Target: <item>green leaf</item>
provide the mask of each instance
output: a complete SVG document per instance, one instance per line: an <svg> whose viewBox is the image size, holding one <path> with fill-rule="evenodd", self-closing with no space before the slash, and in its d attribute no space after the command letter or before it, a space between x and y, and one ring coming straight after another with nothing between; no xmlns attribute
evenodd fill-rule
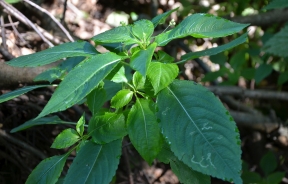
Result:
<svg viewBox="0 0 288 184"><path fill-rule="evenodd" d="M277 83L278 85L282 85L286 82L288 81L288 71L282 73L280 73Z"/></svg>
<svg viewBox="0 0 288 184"><path fill-rule="evenodd" d="M158 46L164 46L172 40L174 39L181 38L188 36L192 36L196 38L206 38L210 37L214 38L227 36L238 32L247 26L249 25L247 24L243 24L237 23L218 17L208 14L194 14L187 17L178 25L173 29L170 31L163 33L160 34L156 36L155 40L158 44Z"/></svg>
<svg viewBox="0 0 288 184"><path fill-rule="evenodd" d="M107 143L108 143L115 140L120 139L126 135L127 135L127 131L125 122L125 118L123 114L119 114L107 112L103 115L95 116L90 120L88 128L89 135L91 135L93 139L93 141L100 144Z"/></svg>
<svg viewBox="0 0 288 184"><path fill-rule="evenodd" d="M288 7L288 1L286 0L274 0L272 1L268 4L268 5L263 8L265 10L276 9Z"/></svg>
<svg viewBox="0 0 288 184"><path fill-rule="evenodd" d="M52 85L37 85L35 86L26 86L16 90L6 93L0 96L0 103L4 102L19 96L23 94L38 88L47 87Z"/></svg>
<svg viewBox="0 0 288 184"><path fill-rule="evenodd" d="M243 171L242 175L241 176L242 180L243 178L243 183L248 184L261 183L261 177L258 173L247 171Z"/></svg>
<svg viewBox="0 0 288 184"><path fill-rule="evenodd" d="M171 168L174 173L177 176L181 183L188 184L197 183L206 184L210 184L210 176L206 175L203 174L196 171L195 171L186 165L177 158L170 149L168 145L166 144L165 144L157 157L160 161L166 163L170 163Z"/></svg>
<svg viewBox="0 0 288 184"><path fill-rule="evenodd" d="M265 78L272 73L273 67L271 65L267 64L262 64L256 69L254 78L256 83L257 84L258 84Z"/></svg>
<svg viewBox="0 0 288 184"><path fill-rule="evenodd" d="M10 4L12 4L20 2L20 0L6 0L4 1Z"/></svg>
<svg viewBox="0 0 288 184"><path fill-rule="evenodd" d="M119 70L114 76L111 80L112 81L116 83L123 83L123 82L127 83L128 81L125 74L125 69L123 65Z"/></svg>
<svg viewBox="0 0 288 184"><path fill-rule="evenodd" d="M83 114L79 120L76 125L76 130L79 135L82 136L84 132L85 118L85 113L83 113Z"/></svg>
<svg viewBox="0 0 288 184"><path fill-rule="evenodd" d="M127 120L129 137L134 146L141 156L142 156L150 165L155 157L156 157L160 150L162 141L159 127L155 113L155 107L153 107L154 103L152 101L148 100L141 99L137 99L135 105L131 109L128 115L128 119Z"/></svg>
<svg viewBox="0 0 288 184"><path fill-rule="evenodd" d="M255 71L255 68L243 68L241 71L241 76L242 76L246 79L250 80L254 79L256 69Z"/></svg>
<svg viewBox="0 0 288 184"><path fill-rule="evenodd" d="M87 98L87 102L89 109L92 113L93 115L97 113L101 108L107 100L107 96L106 91L102 86L98 86L98 87L94 89L91 93L88 94Z"/></svg>
<svg viewBox="0 0 288 184"><path fill-rule="evenodd" d="M156 94L163 89L169 85L178 75L179 70L177 65L175 64L168 64L157 62L151 62L148 68L147 72L147 76L151 83L154 89L154 93Z"/></svg>
<svg viewBox="0 0 288 184"><path fill-rule="evenodd" d="M217 80L218 77L223 76L228 73L229 73L229 70L227 68L223 67L218 70L218 71L206 73L204 77L203 77L201 81L205 82L208 81L212 81Z"/></svg>
<svg viewBox="0 0 288 184"><path fill-rule="evenodd" d="M167 63L171 63L176 59L170 56L170 55L165 52L161 50L160 49L157 53L158 58L157 59L158 62Z"/></svg>
<svg viewBox="0 0 288 184"><path fill-rule="evenodd" d="M288 37L287 33L288 31L288 25L287 25L283 28L271 38L265 43L263 47L263 51L268 53L282 57L288 57L288 53L286 47L287 49Z"/></svg>
<svg viewBox="0 0 288 184"><path fill-rule="evenodd" d="M161 120L160 124L164 135L169 142L171 149L178 158L187 165L195 170L211 176L230 181L232 180L237 184L242 182L240 177L241 165L241 154L239 133L235 122L218 98L211 92L204 87L194 82L188 81L183 81L175 80L170 86L162 90L159 94L157 100L157 104L159 109L158 116Z"/></svg>
<svg viewBox="0 0 288 184"><path fill-rule="evenodd" d="M51 148L60 149L66 148L71 146L76 143L79 139L80 138L78 134L74 129L69 128L64 130L55 138L55 139L51 147Z"/></svg>
<svg viewBox="0 0 288 184"><path fill-rule="evenodd" d="M98 53L95 49L90 43L82 41L76 41L78 42L65 43L58 46L53 47L36 53L18 57L6 63L11 66L22 67L35 67L45 65L53 62L67 57L84 56L90 56L98 54Z"/></svg>
<svg viewBox="0 0 288 184"><path fill-rule="evenodd" d="M74 183L81 184L105 184L110 182L115 174L117 168L119 163L119 159L121 154L121 140L117 140L107 144L101 145L96 144L91 141L87 143L82 147L71 165L65 178L64 184L70 184Z"/></svg>
<svg viewBox="0 0 288 184"><path fill-rule="evenodd" d="M72 124L72 122L67 122L62 120L57 116L53 116L49 117L45 117L37 119L33 119L28 121L21 125L11 130L10 132L13 133L24 130L31 127L40 125L49 124Z"/></svg>
<svg viewBox="0 0 288 184"><path fill-rule="evenodd" d="M204 51L192 52L188 53L182 56L181 55L181 60L184 61L190 60L204 56L208 56L217 54L230 49L245 42L247 39L247 33L244 34L236 39L226 44L209 49L203 50Z"/></svg>
<svg viewBox="0 0 288 184"><path fill-rule="evenodd" d="M67 158L70 153L63 155L55 156L42 160L32 172L29 176L26 182L26 184L48 184L46 183L52 184L56 183L62 171Z"/></svg>
<svg viewBox="0 0 288 184"><path fill-rule="evenodd" d="M146 76L146 72L150 62L153 56L154 51L157 45L156 43L152 43L146 50L141 50L137 52L133 53L132 57L131 58L130 66L134 69L140 73L145 77Z"/></svg>
<svg viewBox="0 0 288 184"><path fill-rule="evenodd" d="M231 67L235 70L233 71L237 71L240 70L243 65L244 65L246 61L245 57L246 51L244 50L240 50L242 51L237 52L234 54L233 55L230 60L230 63Z"/></svg>
<svg viewBox="0 0 288 184"><path fill-rule="evenodd" d="M132 28L132 32L134 36L135 36L140 40L145 42L149 41L149 40L152 35L154 31L154 27L152 22L148 20L143 19L135 22Z"/></svg>
<svg viewBox="0 0 288 184"><path fill-rule="evenodd" d="M129 103L132 99L133 95L133 92L131 90L127 89L123 89L118 92L117 93L111 100L111 107L118 109L123 107Z"/></svg>
<svg viewBox="0 0 288 184"><path fill-rule="evenodd" d="M122 84L118 83L114 83L114 82L108 80L104 80L104 88L106 92L106 96L107 96L106 100L110 100L118 91L122 89Z"/></svg>
<svg viewBox="0 0 288 184"><path fill-rule="evenodd" d="M266 182L269 184L272 184L281 183L282 179L285 177L285 172L275 172L271 174L266 178Z"/></svg>
<svg viewBox="0 0 288 184"><path fill-rule="evenodd" d="M260 162L260 166L263 172L264 172L266 176L271 173L276 169L278 164L277 165L277 160L274 154L272 154L274 153L270 151L266 153L262 158Z"/></svg>
<svg viewBox="0 0 288 184"><path fill-rule="evenodd" d="M67 75L64 79L60 84L43 110L38 116L37 118L42 117L50 113L56 112L67 109L80 101L96 87L109 73L119 62L121 59L121 57L113 53L109 52L110 53L100 54L92 57L82 62L78 65L70 72Z"/></svg>
<svg viewBox="0 0 288 184"><path fill-rule="evenodd" d="M212 62L220 65L221 66L225 66L226 61L227 63L228 57L223 53L225 52L221 52L215 55L212 55L209 57L211 61Z"/></svg>
<svg viewBox="0 0 288 184"><path fill-rule="evenodd" d="M143 89L145 85L145 79L146 81L145 77L143 77L137 70L133 75L132 81L135 88L138 89Z"/></svg>
<svg viewBox="0 0 288 184"><path fill-rule="evenodd" d="M173 9L162 14L158 15L151 20L151 21L153 24L155 28L158 24L164 24L166 20L168 17L169 16L175 11L178 10L179 6L178 8Z"/></svg>
<svg viewBox="0 0 288 184"><path fill-rule="evenodd" d="M75 57L69 58L62 62L59 66L52 68L49 69L43 72L34 78L34 81L49 81L51 84L54 80L58 79L61 79L63 75L67 72L68 72L78 64L85 59L85 57L79 56L80 57Z"/></svg>
<svg viewBox="0 0 288 184"><path fill-rule="evenodd" d="M97 44L100 44L100 46L103 42L104 44L111 43L120 43L126 45L134 44L138 42L138 41L131 33L131 26L122 26L109 30L97 35L90 39L93 41Z"/></svg>

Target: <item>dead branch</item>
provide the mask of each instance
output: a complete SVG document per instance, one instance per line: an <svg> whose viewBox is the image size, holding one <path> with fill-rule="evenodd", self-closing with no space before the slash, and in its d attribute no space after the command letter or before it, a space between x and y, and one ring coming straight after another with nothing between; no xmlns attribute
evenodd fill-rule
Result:
<svg viewBox="0 0 288 184"><path fill-rule="evenodd" d="M257 99L264 99L283 100L288 101L288 93L286 92L282 92L263 90L253 90L245 89L235 86L208 86L210 87L206 87L215 94L220 96L227 95L235 96L252 98Z"/></svg>

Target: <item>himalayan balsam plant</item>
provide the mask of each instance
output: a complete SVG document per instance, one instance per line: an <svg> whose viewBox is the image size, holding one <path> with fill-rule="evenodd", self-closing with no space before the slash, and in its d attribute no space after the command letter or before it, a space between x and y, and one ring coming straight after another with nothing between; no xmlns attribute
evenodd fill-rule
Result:
<svg viewBox="0 0 288 184"><path fill-rule="evenodd" d="M128 136L130 141L145 161L151 164L154 159L169 164L182 183L199 183L203 184L210 183L210 176L238 184L242 183L241 174L241 153L239 133L233 118L214 94L201 85L192 81L178 80L179 69L177 64L206 55L213 55L236 46L247 41L247 32L229 43L203 51L184 54L179 62L160 49L172 40L189 36L196 38L214 38L227 36L240 31L248 25L229 21L222 18L207 14L194 14L187 17L180 23L174 27L175 22L170 21L170 30L154 36L154 30L157 25L164 23L167 17L177 9L173 9L150 20L139 20L130 25L124 25L112 29L91 38L91 42L106 48L108 52L102 53L98 52L93 45L85 41L78 41L64 44L33 54L16 58L6 64L17 67L35 67L48 64L66 58L59 66L49 69L36 77L34 81L47 81L51 83L56 79L60 82L48 103L37 117L15 128L11 132L21 131L33 126L47 124L67 124L72 122L65 122L55 115L50 114L65 110L76 104L86 103L93 116L90 121L85 123L84 114L75 125L75 129L69 128L62 131L56 138L51 148L57 149L70 148L66 154L54 156L43 160L33 171L28 178L26 183L30 184L41 183L56 183L63 169L67 158L74 149L78 152L69 168L68 172L64 179L65 184L75 183L80 184L108 184L115 174L121 157L122 141L124 137ZM0 102L4 102L34 89L53 85L27 86L0 96ZM103 108L103 104L109 100L110 108Z"/></svg>

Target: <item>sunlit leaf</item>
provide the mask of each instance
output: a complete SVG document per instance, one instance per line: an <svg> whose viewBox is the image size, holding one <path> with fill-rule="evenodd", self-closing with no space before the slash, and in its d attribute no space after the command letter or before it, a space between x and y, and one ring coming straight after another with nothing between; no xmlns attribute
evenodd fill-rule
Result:
<svg viewBox="0 0 288 184"><path fill-rule="evenodd" d="M113 107L117 109L121 108L128 104L132 99L133 95L133 92L131 90L127 89L123 89L116 93L116 94L111 100L111 107Z"/></svg>
<svg viewBox="0 0 288 184"><path fill-rule="evenodd" d="M111 80L112 81L116 83L128 82L128 81L125 74L125 68L122 66L119 70L113 77Z"/></svg>
<svg viewBox="0 0 288 184"><path fill-rule="evenodd" d="M141 156L150 164L155 158L159 152L161 148L161 140L160 131L155 113L155 107L153 107L153 102L149 100L137 99L136 103L131 109L129 113L127 121L129 137L134 146Z"/></svg>
<svg viewBox="0 0 288 184"><path fill-rule="evenodd" d="M152 35L154 31L154 27L152 22L148 20L143 19L135 22L134 23L134 24L132 28L132 32L134 36L136 36L139 40L144 41L149 41L149 40Z"/></svg>
<svg viewBox="0 0 288 184"><path fill-rule="evenodd" d="M272 0L268 5L263 8L263 9L268 10L272 9L276 9L288 7L288 1L286 0Z"/></svg>
<svg viewBox="0 0 288 184"><path fill-rule="evenodd" d="M37 118L42 117L48 114L59 111L64 110L79 102L97 86L121 60L121 57L115 54L110 52L111 53L100 54L92 57L79 64L71 71L67 75L64 79L60 84L43 110L38 116Z"/></svg>
<svg viewBox="0 0 288 184"><path fill-rule="evenodd" d="M76 125L76 130L80 136L82 136L84 132L85 118L85 113L83 113L83 114L79 120Z"/></svg>
<svg viewBox="0 0 288 184"><path fill-rule="evenodd" d="M235 122L223 105L214 95L214 94L199 84L189 81L183 81L175 80L170 86L162 90L159 94L157 100L157 104L159 109L158 113L161 123L160 123L163 133L170 145L172 150L179 160L193 169L204 174L210 175L224 180L233 181L237 184L242 183L240 176L241 166L241 154L239 133Z"/></svg>
<svg viewBox="0 0 288 184"><path fill-rule="evenodd" d="M45 65L53 62L67 57L84 56L92 56L98 54L98 53L95 49L95 47L90 44L90 43L82 41L76 41L78 42L65 43L58 46L53 47L36 53L18 57L6 63L11 66L24 67L35 67Z"/></svg>
<svg viewBox="0 0 288 184"><path fill-rule="evenodd" d="M175 11L179 9L178 8L174 8L176 9L173 9L162 14L158 15L151 20L155 28L158 24L164 24L166 20L168 17L169 16Z"/></svg>
<svg viewBox="0 0 288 184"><path fill-rule="evenodd" d="M116 170L118 166L121 153L121 140L117 140L103 145L95 144L94 142L90 141L83 146L78 153L76 157L73 161L71 165L65 178L64 184L70 184L74 183L81 184L105 184L110 182L115 174Z"/></svg>
<svg viewBox="0 0 288 184"><path fill-rule="evenodd" d="M78 132L73 129L70 128L63 130L55 139L51 147L51 148L60 149L66 148L71 146L77 142L78 140L79 142L79 137Z"/></svg>
<svg viewBox="0 0 288 184"><path fill-rule="evenodd" d="M52 85L38 85L34 86L26 86L16 90L6 93L0 96L0 103L10 100L23 94L38 88L41 88L50 86Z"/></svg>
<svg viewBox="0 0 288 184"><path fill-rule="evenodd" d="M247 26L249 25L247 24L243 24L237 23L218 17L208 14L192 14L184 19L184 20L173 29L164 33L162 33L156 36L155 40L158 44L158 46L164 46L172 40L178 38L182 38L188 36L192 36L196 38L206 38L213 37L211 38L222 37L227 36L238 32Z"/></svg>

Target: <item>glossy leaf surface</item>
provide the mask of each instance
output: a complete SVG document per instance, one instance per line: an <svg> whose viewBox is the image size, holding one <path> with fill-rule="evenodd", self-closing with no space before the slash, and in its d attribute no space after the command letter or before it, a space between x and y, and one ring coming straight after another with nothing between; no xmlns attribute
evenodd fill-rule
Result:
<svg viewBox="0 0 288 184"><path fill-rule="evenodd" d="M96 144L91 141L87 142L80 150L75 158L72 163L65 178L64 184L69 184L73 183L82 184L100 184L109 183L112 179L113 175L114 176L119 163L119 159L121 155L121 140L117 140L103 145Z"/></svg>
<svg viewBox="0 0 288 184"><path fill-rule="evenodd" d="M10 100L23 94L38 88L47 87L52 85L38 85L36 86L26 86L16 90L6 93L0 96L0 103Z"/></svg>
<svg viewBox="0 0 288 184"><path fill-rule="evenodd" d="M196 38L207 38L211 37L214 38L227 36L238 32L247 26L249 25L247 24L243 24L237 23L218 17L208 14L194 14L187 17L178 25L173 29L164 33L160 34L156 36L155 40L158 44L158 46L164 46L169 42L174 39L178 38L182 38L188 36L192 36Z"/></svg>
<svg viewBox="0 0 288 184"><path fill-rule="evenodd" d="M160 151L161 147L161 138L160 131L155 113L155 107L153 107L153 102L149 100L137 99L136 103L131 109L128 115L127 123L128 125L128 131L130 139L136 149L143 158L150 164Z"/></svg>
<svg viewBox="0 0 288 184"><path fill-rule="evenodd" d="M85 113L84 113L79 120L76 125L76 130L79 135L82 136L84 132L85 118Z"/></svg>
<svg viewBox="0 0 288 184"><path fill-rule="evenodd" d="M118 63L121 59L121 57L113 53L106 53L104 54L100 54L92 57L86 60L78 65L71 71L67 75L64 79L60 84L43 110L37 118L42 117L48 114L59 111L64 110L79 102L97 86L109 73Z"/></svg>
<svg viewBox="0 0 288 184"><path fill-rule="evenodd" d="M155 28L158 24L164 24L166 20L171 14L172 13L177 10L178 10L178 8L174 8L176 9L173 9L162 14L158 15L151 20Z"/></svg>
<svg viewBox="0 0 288 184"><path fill-rule="evenodd" d="M66 148L71 146L76 143L79 139L79 137L78 132L73 129L70 128L63 130L56 138L53 143L51 147L51 148L60 149Z"/></svg>
<svg viewBox="0 0 288 184"><path fill-rule="evenodd" d="M204 51L192 52L188 53L182 56L181 55L181 60L188 61L186 60L190 60L204 56L208 56L217 54L224 51L232 48L243 43L247 40L247 33L244 34L236 39L226 44L209 49L203 50Z"/></svg>
<svg viewBox="0 0 288 184"><path fill-rule="evenodd" d="M88 129L89 135L91 135L93 139L93 141L100 144L107 143L108 143L115 140L120 139L126 135L127 135L127 131L125 122L125 118L123 114L110 113L108 112L103 115L98 115L94 117L90 120Z"/></svg>
<svg viewBox="0 0 288 184"><path fill-rule="evenodd" d="M41 161L29 176L26 182L26 184L48 184L46 183L52 184L56 183L61 174L63 168L65 163L68 156L68 154L66 154L64 155L55 156L48 158L47 158Z"/></svg>
<svg viewBox="0 0 288 184"><path fill-rule="evenodd" d="M6 63L11 66L24 67L35 67L45 65L53 62L67 57L84 56L92 56L98 54L98 53L95 49L90 43L82 41L78 41L80 42L65 43L58 46L53 47L36 53L18 57Z"/></svg>
<svg viewBox="0 0 288 184"><path fill-rule="evenodd" d="M168 64L157 62L151 62L148 69L147 74L147 76L151 83L154 89L154 93L156 94L161 90L168 86L177 76L179 71L178 66L175 64Z"/></svg>
<svg viewBox="0 0 288 184"><path fill-rule="evenodd" d="M133 92L131 90L127 89L123 89L116 93L116 94L111 100L111 107L113 107L117 109L121 108L128 104L132 99L133 95Z"/></svg>
<svg viewBox="0 0 288 184"><path fill-rule="evenodd" d="M140 73L145 77L146 76L146 72L148 68L149 64L150 63L155 49L157 45L156 43L152 43L146 50L141 50L134 53L133 54L131 58L130 66L134 69Z"/></svg>
<svg viewBox="0 0 288 184"><path fill-rule="evenodd" d="M99 111L106 101L107 97L106 91L102 86L98 86L97 88L92 91L92 92L88 94L87 98L87 102L89 109L92 113L92 114L96 114Z"/></svg>
<svg viewBox="0 0 288 184"><path fill-rule="evenodd" d="M139 40L144 41L149 41L149 40L152 35L154 31L154 27L152 22L148 20L143 19L135 22L134 23L134 24L132 28L132 32L134 36L136 36Z"/></svg>
<svg viewBox="0 0 288 184"><path fill-rule="evenodd" d="M159 109L158 115L161 121L161 127L164 135L169 143L170 143L171 149L178 158L179 159L194 170L223 179L228 181L232 180L237 184L242 182L240 177L241 165L241 154L239 133L235 123L232 117L219 100L215 97L213 93L208 90L204 87L196 83L189 81L183 81L175 80L170 86L162 90L158 95L157 102Z"/></svg>

